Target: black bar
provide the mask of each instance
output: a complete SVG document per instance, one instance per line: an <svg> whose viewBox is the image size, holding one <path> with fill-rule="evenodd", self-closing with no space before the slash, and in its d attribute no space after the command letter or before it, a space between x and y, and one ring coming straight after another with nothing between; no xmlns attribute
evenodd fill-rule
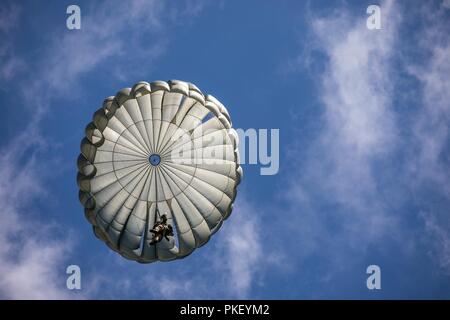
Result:
<svg viewBox="0 0 450 320"><path fill-rule="evenodd" d="M98 316L104 319L109 316L131 319L138 314L148 319L267 319L313 319L317 317L331 315L335 317L339 315L349 316L356 315L360 319L377 316L383 319L391 315L394 308L403 316L410 314L416 316L422 313L428 318L433 314L446 314L450 308L450 301L421 301L417 300L405 301L350 301L326 300L322 301L288 300L215 300L199 301L185 300L137 301L123 300L119 301L111 300L80 300L76 301L0 301L0 307L5 315L12 314L16 317L22 313L27 314L31 311L34 318L38 313L47 316L55 315L60 319L78 317L83 320Z"/></svg>

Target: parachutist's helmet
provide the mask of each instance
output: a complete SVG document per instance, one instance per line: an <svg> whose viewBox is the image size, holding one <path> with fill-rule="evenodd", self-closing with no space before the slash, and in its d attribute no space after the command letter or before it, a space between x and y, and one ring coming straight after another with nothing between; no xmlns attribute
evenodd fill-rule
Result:
<svg viewBox="0 0 450 320"><path fill-rule="evenodd" d="M164 214L160 216L162 217L161 218L162 222L164 222L164 224L167 220L167 216L168 215Z"/></svg>

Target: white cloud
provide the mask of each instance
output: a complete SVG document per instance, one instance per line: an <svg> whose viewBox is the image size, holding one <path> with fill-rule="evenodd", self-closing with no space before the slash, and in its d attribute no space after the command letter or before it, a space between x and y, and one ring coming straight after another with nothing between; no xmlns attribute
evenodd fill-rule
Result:
<svg viewBox="0 0 450 320"><path fill-rule="evenodd" d="M400 14L400 6L391 1L381 3L382 30L368 30L365 25L365 16L354 17L345 10L334 10L331 15L320 18L312 17L311 24L315 41L311 44L326 58L324 71L319 74L318 88L324 108L321 129L316 138L307 145L292 145L297 159L302 159L295 176L291 179L286 198L291 206L291 217L302 238L302 254L309 255L320 250L336 271L343 270L364 257L368 247L394 240L406 255L419 246L417 237L408 233L406 226L425 221L423 228L433 249L432 256L442 267L448 268L448 253L449 225L448 210L432 203L430 192L444 200L447 207L450 200L448 152L450 109L450 61L450 38L447 31L449 26L441 9L421 7L407 17ZM407 70L419 80L418 88L408 84L408 97L418 104L417 112L412 108L402 110L408 117L399 112L398 99L404 93L395 91L402 82L398 75L408 77ZM420 19L424 25L416 35L406 41L414 41L413 47L399 47L406 44L397 32L402 19ZM428 208L426 219L421 220L419 212L403 212L415 206ZM424 59L414 60L417 55L424 56Z"/></svg>
<svg viewBox="0 0 450 320"><path fill-rule="evenodd" d="M21 143L25 136L21 136L7 150L2 150L0 157L0 204L1 208L0 215L0 241L2 245L0 249L0 297L8 299L52 299L68 297L68 291L64 289L64 282L61 278L65 270L61 265L67 245L65 241L60 241L49 235L53 230L48 224L36 222L33 216L33 211L30 204L38 198L44 198L48 196L44 187L41 183L42 179L40 165L30 150L30 146L25 146ZM23 165L18 164L25 155L31 158ZM40 142L30 137L26 137L32 145Z"/></svg>
<svg viewBox="0 0 450 320"><path fill-rule="evenodd" d="M164 53L172 37L175 27L191 23L201 11L204 5L203 1L184 2L176 6L172 6L164 2L152 0L148 1L138 0L124 2L120 1L108 1L108 3L93 3L88 6L81 6L81 30L66 30L52 42L44 59L36 65L41 81L32 81L33 87L28 86L23 94L31 99L37 100L37 96L46 101L56 95L73 94L80 87L79 78L97 68L101 67L105 70L104 78L111 77L121 80L145 74L152 70L145 69L153 61ZM112 59L117 59L122 63L111 63ZM43 109L47 108L44 102Z"/></svg>
<svg viewBox="0 0 450 320"><path fill-rule="evenodd" d="M218 251L218 261L221 265L218 268L220 273L224 275L226 286L230 292L237 297L242 298L247 297L251 289L255 282L255 277L267 267L268 260L273 253L269 251L271 247L262 243L261 234L262 230L260 218L257 214L262 212L245 200L238 200L235 207L235 214L225 223L229 224L222 232L220 239ZM241 199L244 194L240 194Z"/></svg>
<svg viewBox="0 0 450 320"><path fill-rule="evenodd" d="M330 18L320 18L313 21L312 26L318 42L328 59L328 66L321 78L322 99L325 106L325 119L327 127L323 142L332 146L334 151L338 151L336 158L349 158L345 151L350 151L360 164L366 161L367 157L385 153L395 142L395 125L391 109L390 74L390 60L393 48L393 42L396 31L397 16L395 16L392 2L388 1L382 5L382 12L386 22L383 30L367 30L363 23L365 17L353 19L344 13Z"/></svg>
<svg viewBox="0 0 450 320"><path fill-rule="evenodd" d="M448 229L439 222L435 215L428 213L421 213L425 226L426 235L431 242L432 245L429 253L434 261L437 261L439 268L446 274L450 274L450 233Z"/></svg>
<svg viewBox="0 0 450 320"><path fill-rule="evenodd" d="M371 241L381 238L396 222L386 207L378 186L378 172L375 165L395 150L397 142L397 134L395 114L392 109L392 57L395 51L395 38L400 17L396 8L392 1L386 1L381 4L381 10L384 17L382 30L367 30L365 22L366 16L364 11L360 16L350 15L345 9L333 11L330 16L320 17L312 17L310 22L317 50L322 53L326 60L324 72L318 76L318 91L323 107L323 126L316 139L307 145L292 145L298 159L303 159L291 180L287 198L293 209L294 225L299 226L305 244L304 253L311 253L317 248L330 251L330 259L347 259L340 256L340 250L336 250L339 245L355 250L364 250ZM321 205L333 208L332 212L320 210ZM335 229L329 230L330 223L335 224Z"/></svg>
<svg viewBox="0 0 450 320"><path fill-rule="evenodd" d="M177 299L181 298L194 299L205 299L229 297L234 298L248 298L258 280L259 276L274 264L272 246L265 246L261 238L261 223L259 215L261 211L256 209L254 205L244 198L244 194L240 193L234 211L228 220L224 224L208 245L212 247L207 253L204 248L199 248L195 255L186 259L200 258L202 266L208 266L208 269L191 270L187 273L182 271L178 275L171 277L167 275L156 281L154 276L146 280L157 297L168 299Z"/></svg>
<svg viewBox="0 0 450 320"><path fill-rule="evenodd" d="M241 191L232 214L206 246L199 248L191 255L183 260L167 263L157 263L143 266L124 259L112 252L107 265L100 267L102 272L89 275L90 282L85 285L84 290L85 295L92 297L100 296L107 299L126 298L157 299L222 299L227 298L236 299L254 297L254 288L261 284L262 277L281 261L281 256L274 252L274 246L263 242L262 234L261 211L246 199ZM118 263L109 262L116 259ZM122 270L126 270L126 274L122 274Z"/></svg>
<svg viewBox="0 0 450 320"><path fill-rule="evenodd" d="M46 193L45 182L46 176L42 175L42 163L37 163L34 156L38 154L46 147L40 133L41 119L49 111L53 97L67 93L70 88L72 94L82 75L92 72L109 61L111 57L121 58L124 63L116 74L125 74L140 68L143 58L147 62L156 58L162 53L170 37L170 29L167 25L179 25L189 23L202 10L201 1L192 7L185 3L186 9L181 5L175 8L158 1L146 1L137 0L129 2L111 1L82 8L82 29L75 31L66 30L61 34L57 34L54 42L46 45L48 49L43 57L29 63L26 67L34 66L33 79L22 93L24 100L34 108L26 128L20 127L21 133L0 150L0 205L1 209L0 240L0 297L15 299L49 299L69 297L69 292L65 287L65 267L63 258L67 251L69 241L74 246L70 238L70 231L65 230L69 235L55 236L51 221L40 222L32 213L35 201ZM14 53L13 41L9 38L0 44L0 75L1 79L11 79L24 64ZM0 10L0 36L11 31L18 24L20 9L17 5ZM130 52L136 60L131 63L127 57ZM45 158L46 165L55 159ZM88 295L96 290L87 290Z"/></svg>
<svg viewBox="0 0 450 320"><path fill-rule="evenodd" d="M157 280L156 287L154 292L155 298L166 299L180 299L184 298L191 299L197 299L205 294L204 292L200 292L205 289L196 285L200 280L199 278L195 279L170 278L167 276Z"/></svg>
<svg viewBox="0 0 450 320"><path fill-rule="evenodd" d="M421 107L416 113L413 125L413 143L416 148L416 155L409 159L408 166L411 184L416 192L422 188L433 189L433 196L439 196L447 207L443 208L427 203L431 200L422 198L415 200L428 212L422 215L429 244L433 249L430 256L437 262L443 272L450 273L450 229L450 217L448 213L448 205L450 205L450 172L448 143L450 138L450 62L448 58L450 54L450 37L447 31L450 25L445 15L445 10L433 11L426 7L421 12L421 18L426 22L426 26L418 35L419 39L418 46L428 58L424 61L410 63L407 70L419 81L421 90L418 95Z"/></svg>
<svg viewBox="0 0 450 320"><path fill-rule="evenodd" d="M450 192L448 165L443 156L447 147L449 136L450 104L450 62L448 58L450 55L450 37L448 36L440 41L434 41L433 37L424 35L422 46L429 55L429 58L424 65L415 65L409 67L409 71L420 81L422 88L422 107L417 115L414 128L415 139L419 147L419 153L414 162L411 162L411 169L422 182L425 179L431 180L445 188L446 192ZM443 33L445 28L436 30L436 27L429 27L428 32L436 32Z"/></svg>

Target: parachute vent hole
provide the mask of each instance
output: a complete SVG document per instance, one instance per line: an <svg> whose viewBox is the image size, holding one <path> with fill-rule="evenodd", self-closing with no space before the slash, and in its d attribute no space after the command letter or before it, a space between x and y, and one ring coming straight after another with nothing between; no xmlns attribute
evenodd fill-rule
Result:
<svg viewBox="0 0 450 320"><path fill-rule="evenodd" d="M152 166L156 166L160 164L161 160L161 156L157 154L153 154L149 156L149 162Z"/></svg>

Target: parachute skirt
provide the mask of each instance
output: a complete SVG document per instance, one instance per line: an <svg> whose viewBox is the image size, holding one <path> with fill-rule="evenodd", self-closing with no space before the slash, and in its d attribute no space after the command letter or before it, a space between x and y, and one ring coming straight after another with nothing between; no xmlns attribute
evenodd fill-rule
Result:
<svg viewBox="0 0 450 320"><path fill-rule="evenodd" d="M94 113L93 121L86 126L86 136L81 143L81 153L78 159L78 173L79 199L85 209L85 216L92 225L96 236L125 258L145 263L183 258L208 241L230 215L243 172L239 164L238 136L232 126L230 117L225 107L211 95L205 95L193 84L181 81L138 82L133 88L126 88L105 100L102 107ZM175 236L151 246L152 234L150 230L162 214L167 214L167 222L173 226Z"/></svg>

